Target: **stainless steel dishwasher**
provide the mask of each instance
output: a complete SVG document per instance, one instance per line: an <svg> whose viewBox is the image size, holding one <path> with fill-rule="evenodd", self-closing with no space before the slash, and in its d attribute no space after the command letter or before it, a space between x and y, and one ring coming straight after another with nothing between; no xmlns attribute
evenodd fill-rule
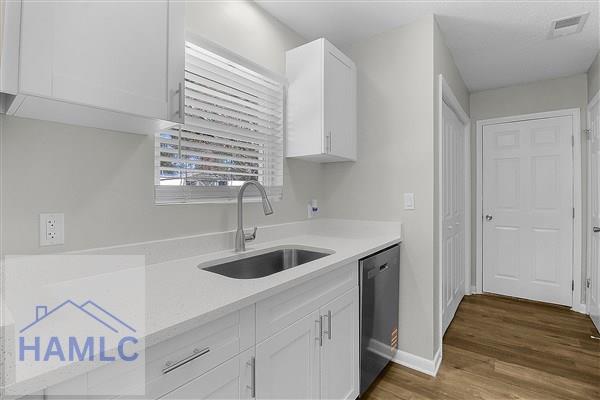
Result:
<svg viewBox="0 0 600 400"><path fill-rule="evenodd" d="M392 358L397 349L398 341L399 285L399 274L400 254L399 245L394 245L359 261L360 293L360 394L363 394L386 366Z"/></svg>

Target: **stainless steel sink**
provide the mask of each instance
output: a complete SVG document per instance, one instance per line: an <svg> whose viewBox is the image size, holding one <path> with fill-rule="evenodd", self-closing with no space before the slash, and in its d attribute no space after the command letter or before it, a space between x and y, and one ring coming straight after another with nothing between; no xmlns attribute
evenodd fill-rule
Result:
<svg viewBox="0 0 600 400"><path fill-rule="evenodd" d="M330 253L294 248L283 248L261 254L210 266L198 265L200 269L237 279L251 279L265 277L318 259L330 255Z"/></svg>

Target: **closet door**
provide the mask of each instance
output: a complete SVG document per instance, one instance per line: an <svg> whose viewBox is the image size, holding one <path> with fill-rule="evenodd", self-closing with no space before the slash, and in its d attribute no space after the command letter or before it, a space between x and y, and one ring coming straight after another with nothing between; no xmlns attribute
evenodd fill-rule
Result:
<svg viewBox="0 0 600 400"><path fill-rule="evenodd" d="M589 186L589 214L590 224L588 234L588 252L587 293L588 312L596 327L600 333L600 101L598 101L588 110L589 146Z"/></svg>
<svg viewBox="0 0 600 400"><path fill-rule="evenodd" d="M466 219L465 206L465 138L464 127L454 111L443 102L442 160L442 208L443 212L442 233L443 248L442 253L442 284L443 330L445 332L451 321L465 293L465 223Z"/></svg>

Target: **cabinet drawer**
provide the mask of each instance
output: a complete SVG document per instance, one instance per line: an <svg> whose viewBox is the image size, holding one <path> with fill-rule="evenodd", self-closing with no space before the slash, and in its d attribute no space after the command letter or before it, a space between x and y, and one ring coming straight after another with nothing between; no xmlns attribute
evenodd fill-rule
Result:
<svg viewBox="0 0 600 400"><path fill-rule="evenodd" d="M250 318L254 313L254 306L238 311L172 338L146 349L145 356L145 371L141 367L133 369L131 364L119 362L103 367L88 374L87 395L102 395L119 393L125 396L145 391L145 398L153 399L158 398L192 380L239 353L245 348L250 341L254 342L254 318ZM145 384L145 390L131 385L136 382ZM111 393L106 393L108 387Z"/></svg>
<svg viewBox="0 0 600 400"><path fill-rule="evenodd" d="M262 301L256 304L256 338L257 344L275 333L288 326L311 312L319 309L319 307L358 285L358 270L357 263L353 262L324 275L292 288Z"/></svg>
<svg viewBox="0 0 600 400"><path fill-rule="evenodd" d="M252 359L254 356L254 350L253 348L227 361L210 371L161 398L164 399L181 400L188 399L192 400L211 399L247 399L252 398Z"/></svg>

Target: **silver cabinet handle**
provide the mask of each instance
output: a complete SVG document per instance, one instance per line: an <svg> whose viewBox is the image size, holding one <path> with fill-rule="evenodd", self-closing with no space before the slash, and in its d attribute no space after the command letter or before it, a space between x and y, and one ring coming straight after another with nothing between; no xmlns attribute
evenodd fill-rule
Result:
<svg viewBox="0 0 600 400"><path fill-rule="evenodd" d="M250 361L247 362L247 365L251 367L251 385L247 385L247 388L251 390L251 397L254 398L256 397L256 360L254 356L253 356Z"/></svg>
<svg viewBox="0 0 600 400"><path fill-rule="evenodd" d="M323 317L321 316L320 315L318 320L315 320L315 323L317 323L319 327L318 330L318 337L317 337L314 339L319 341L319 346L322 347L323 342L322 338L323 330Z"/></svg>
<svg viewBox="0 0 600 400"><path fill-rule="evenodd" d="M333 152L332 151L332 133L330 130L329 135L329 153Z"/></svg>
<svg viewBox="0 0 600 400"><path fill-rule="evenodd" d="M177 114L180 119L180 122L183 122L184 118L184 109L185 103L184 105L185 98L185 94L183 84L182 82L179 82L178 87L178 109Z"/></svg>
<svg viewBox="0 0 600 400"><path fill-rule="evenodd" d="M488 221L492 221L493 217L493 216L488 214L488 215L485 216L486 220Z"/></svg>
<svg viewBox="0 0 600 400"><path fill-rule="evenodd" d="M332 314L331 310L329 310L327 315L328 325L327 331L323 332L326 333L328 335L328 339L331 340L331 336L332 336L331 332L332 322Z"/></svg>
<svg viewBox="0 0 600 400"><path fill-rule="evenodd" d="M206 354L211 350L207 347L203 349L194 349L192 354L174 363L169 361L166 362L164 367L162 371L163 374L166 374L192 361Z"/></svg>
<svg viewBox="0 0 600 400"><path fill-rule="evenodd" d="M600 232L600 227L593 227L593 232L596 233Z"/></svg>

